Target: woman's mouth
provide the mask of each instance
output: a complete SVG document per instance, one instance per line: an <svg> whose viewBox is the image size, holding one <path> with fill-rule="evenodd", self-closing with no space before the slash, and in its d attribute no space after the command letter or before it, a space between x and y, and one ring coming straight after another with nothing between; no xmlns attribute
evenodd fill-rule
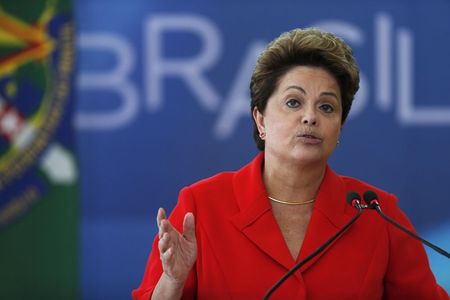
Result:
<svg viewBox="0 0 450 300"><path fill-rule="evenodd" d="M306 144L309 144L314 145L318 144L322 142L322 139L313 134L302 134L298 136L300 139L300 141Z"/></svg>

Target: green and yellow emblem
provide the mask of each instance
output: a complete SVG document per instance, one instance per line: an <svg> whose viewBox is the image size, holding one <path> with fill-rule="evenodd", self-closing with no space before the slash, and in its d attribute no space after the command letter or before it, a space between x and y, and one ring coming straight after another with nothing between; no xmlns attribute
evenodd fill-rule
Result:
<svg viewBox="0 0 450 300"><path fill-rule="evenodd" d="M72 20L55 18L56 1L46 2L37 18L31 22L9 12L5 3L0 8L0 173L0 190L3 196L0 202L0 227L23 213L45 193L47 181L51 184L70 184L75 181L76 170L72 153L68 150L63 141L58 141L58 132L61 127L62 118L71 116L66 114L71 88L74 57L74 47L73 43L74 27ZM20 192L15 187L16 181L22 181ZM38 178L45 176L45 180Z"/></svg>
<svg viewBox="0 0 450 300"><path fill-rule="evenodd" d="M30 298L47 299L75 299L77 292L77 165L74 152L72 122L73 101L74 39L74 28L71 1L50 1L0 0L0 245L0 280L2 284L0 299ZM49 281L53 282L55 288L49 289ZM28 275L23 279L25 270Z"/></svg>

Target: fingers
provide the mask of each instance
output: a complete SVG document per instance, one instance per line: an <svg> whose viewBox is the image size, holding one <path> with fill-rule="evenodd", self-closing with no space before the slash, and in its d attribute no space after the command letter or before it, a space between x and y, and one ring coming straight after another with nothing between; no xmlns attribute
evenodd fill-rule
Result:
<svg viewBox="0 0 450 300"><path fill-rule="evenodd" d="M175 234L180 235L178 232L171 224L167 219L165 210L162 208L158 208L157 218L158 230L159 240L158 245L160 252L161 257L165 256L169 256L173 249L168 252L171 248L174 241L173 239Z"/></svg>
<svg viewBox="0 0 450 300"><path fill-rule="evenodd" d="M169 237L168 233L165 233L161 239L159 241L158 245L160 253L160 259L164 267L165 266L170 266L172 262L171 261L173 254L174 250L173 245L170 245Z"/></svg>
<svg viewBox="0 0 450 300"><path fill-rule="evenodd" d="M160 240L165 232L170 232L173 228L169 221L167 219L165 211L163 208L159 208L158 211L157 217L158 233Z"/></svg>
<svg viewBox="0 0 450 300"><path fill-rule="evenodd" d="M158 243L158 246L160 253L161 256L165 254L170 248L171 244L170 237L168 233L164 233L160 239Z"/></svg>
<svg viewBox="0 0 450 300"><path fill-rule="evenodd" d="M194 215L190 212L189 212L185 215L183 223L183 235L188 241L192 241L191 242L196 240L195 233L195 220Z"/></svg>
<svg viewBox="0 0 450 300"><path fill-rule="evenodd" d="M165 274L183 283L196 258L196 251L195 220L193 214L189 212L184 216L183 225L183 236L166 218L165 212L162 208L158 210L157 222L159 226L159 238L158 245L161 263Z"/></svg>
<svg viewBox="0 0 450 300"><path fill-rule="evenodd" d="M160 227L162 219L166 219L166 213L164 209L163 208L159 208L158 210L157 217L157 226Z"/></svg>
<svg viewBox="0 0 450 300"><path fill-rule="evenodd" d="M159 225L159 240L158 245L161 255L165 253L168 249L172 248L174 243L177 243L178 239L181 235L172 225L166 218L164 209L160 208L158 211L157 222ZM195 229L195 221L194 216L191 212L187 212L184 218L183 225L183 233L182 237L190 242L196 242Z"/></svg>
<svg viewBox="0 0 450 300"><path fill-rule="evenodd" d="M178 232L167 219L165 210L159 207L157 215L157 223L159 231L158 233L160 240L165 233L171 233L174 231ZM194 216L191 212L187 212L184 218L183 225L183 237L190 241L195 241L195 221Z"/></svg>

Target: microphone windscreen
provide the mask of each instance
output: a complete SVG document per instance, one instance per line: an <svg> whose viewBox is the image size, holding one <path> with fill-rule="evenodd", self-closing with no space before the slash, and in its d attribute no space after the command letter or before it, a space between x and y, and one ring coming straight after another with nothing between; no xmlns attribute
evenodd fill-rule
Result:
<svg viewBox="0 0 450 300"><path fill-rule="evenodd" d="M354 191L352 191L348 193L346 199L349 205L353 206L353 200L356 200L361 201L361 197L360 194Z"/></svg>
<svg viewBox="0 0 450 300"><path fill-rule="evenodd" d="M377 200L378 202L378 196L375 192L371 190L368 190L364 192L363 196L364 200L368 206L369 206L373 207L371 203L373 200Z"/></svg>

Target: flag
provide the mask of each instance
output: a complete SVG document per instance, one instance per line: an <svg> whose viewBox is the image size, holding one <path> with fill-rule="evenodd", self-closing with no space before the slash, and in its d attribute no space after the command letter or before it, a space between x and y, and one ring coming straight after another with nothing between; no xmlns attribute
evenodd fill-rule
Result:
<svg viewBox="0 0 450 300"><path fill-rule="evenodd" d="M77 299L79 293L78 262L78 171L73 137L72 118L74 105L73 88L74 58L74 28L72 3L68 0L0 0L0 299Z"/></svg>

